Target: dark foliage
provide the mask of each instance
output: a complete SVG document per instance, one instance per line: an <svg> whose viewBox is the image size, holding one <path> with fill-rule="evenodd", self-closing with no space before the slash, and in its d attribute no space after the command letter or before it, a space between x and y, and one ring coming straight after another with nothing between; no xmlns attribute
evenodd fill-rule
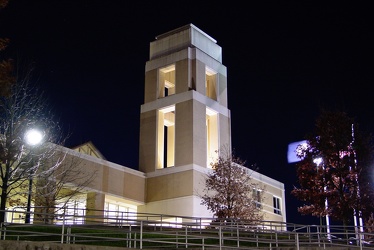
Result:
<svg viewBox="0 0 374 250"><path fill-rule="evenodd" d="M298 211L303 214L308 214L320 217L328 215L334 219L340 221L345 225L352 220L354 216L368 218L373 210L373 193L372 180L368 178L371 171L373 150L371 135L363 133L353 119L343 112L322 111L315 124L315 131L306 137L307 145L299 145L297 153L301 160L296 166L298 179L300 187L295 187L291 192L295 197L304 202L303 206L299 207ZM320 163L315 160L320 158Z"/></svg>

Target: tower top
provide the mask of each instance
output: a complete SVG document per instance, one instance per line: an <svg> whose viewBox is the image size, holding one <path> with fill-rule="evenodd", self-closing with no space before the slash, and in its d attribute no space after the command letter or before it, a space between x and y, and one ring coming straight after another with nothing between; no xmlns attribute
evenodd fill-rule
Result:
<svg viewBox="0 0 374 250"><path fill-rule="evenodd" d="M218 45L216 40L192 24L189 24L162 34L155 37L156 40L150 43L150 60L151 60L180 51L189 47L192 48L197 48L222 64L222 48Z"/></svg>
<svg viewBox="0 0 374 250"><path fill-rule="evenodd" d="M155 37L156 40L163 39L161 38L167 37L185 30L189 29L193 29L200 33L206 37L208 38L215 43L217 43L217 41L213 38L197 27L191 23L186 25L175 29L162 34Z"/></svg>

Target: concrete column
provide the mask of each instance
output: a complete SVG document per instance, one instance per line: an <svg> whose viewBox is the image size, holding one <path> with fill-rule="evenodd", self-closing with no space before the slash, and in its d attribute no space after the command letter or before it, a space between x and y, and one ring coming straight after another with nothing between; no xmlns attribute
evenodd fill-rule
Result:
<svg viewBox="0 0 374 250"><path fill-rule="evenodd" d="M91 192L87 194L87 202L86 219L86 223L95 223L99 222L102 223L103 221L104 215L104 211L105 195L100 193L92 192Z"/></svg>

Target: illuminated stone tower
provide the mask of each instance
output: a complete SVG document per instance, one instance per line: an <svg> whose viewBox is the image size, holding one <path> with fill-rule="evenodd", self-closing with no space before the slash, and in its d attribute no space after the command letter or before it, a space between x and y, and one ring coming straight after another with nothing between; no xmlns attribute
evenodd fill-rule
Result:
<svg viewBox="0 0 374 250"><path fill-rule="evenodd" d="M210 216L205 207L201 206L198 194L204 186L203 176L210 167L210 163L217 158L217 150L223 146L231 148L231 123L227 97L227 77L226 68L222 63L222 49L216 43L214 39L193 25L189 24L156 37L156 40L150 43L150 59L146 62L144 103L141 107L140 129L139 170L146 174L146 205L138 207L138 212L146 212L192 216Z"/></svg>

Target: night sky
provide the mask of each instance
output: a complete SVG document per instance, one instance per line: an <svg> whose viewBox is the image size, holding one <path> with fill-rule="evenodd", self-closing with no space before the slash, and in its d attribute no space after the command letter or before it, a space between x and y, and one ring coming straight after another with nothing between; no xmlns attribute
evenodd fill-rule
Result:
<svg viewBox="0 0 374 250"><path fill-rule="evenodd" d="M312 129L320 108L337 108L345 111L357 121L363 129L373 132L374 126L372 85L374 81L373 16L371 8L361 1L334 2L320 1L229 1L222 3L211 1L143 1L101 0L10 0L9 6L0 11L0 37L10 37L10 47L0 56L10 56L20 61L31 62L35 65L34 80L47 95L51 106L67 133L72 134L65 146L72 147L91 140L107 160L138 170L138 158L140 105L143 104L145 63L149 60L149 43L155 40L156 36L187 24L192 23L215 39L223 52L223 64L227 67L228 79L228 103L232 119L232 145L237 155L249 165L256 164L259 172L284 183L286 187L287 216L288 222L303 223L307 217L298 215L296 208L298 203L289 194L296 182L295 165L287 163L287 148L289 143L304 140L304 135Z"/></svg>

